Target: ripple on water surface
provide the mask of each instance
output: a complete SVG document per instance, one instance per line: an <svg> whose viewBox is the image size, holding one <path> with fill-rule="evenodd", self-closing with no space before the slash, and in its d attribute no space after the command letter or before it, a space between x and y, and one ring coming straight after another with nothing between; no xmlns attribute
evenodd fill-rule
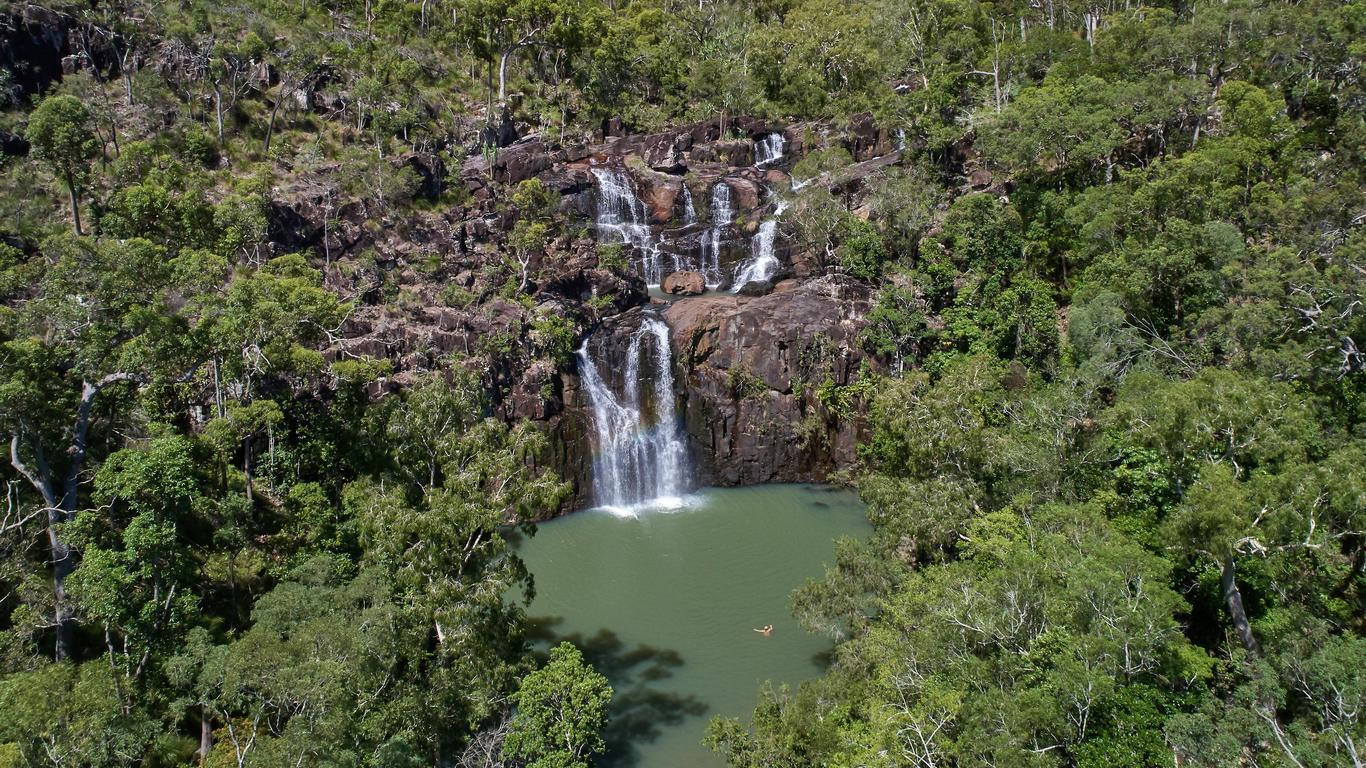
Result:
<svg viewBox="0 0 1366 768"><path fill-rule="evenodd" d="M842 535L865 536L869 530L862 505L852 492L820 486L776 485L737 489L707 489L654 506L589 510L542 524L536 536L519 542L519 551L535 577L536 597L528 609L538 641L543 647L568 638L613 682L614 698L607 737L610 753L601 764L642 768L722 765L721 761L699 744L711 714L747 717L756 702L756 691L765 680L795 684L819 674L830 641L804 632L789 613L789 592L833 561L833 540ZM769 637L752 631L769 623L775 628Z"/></svg>

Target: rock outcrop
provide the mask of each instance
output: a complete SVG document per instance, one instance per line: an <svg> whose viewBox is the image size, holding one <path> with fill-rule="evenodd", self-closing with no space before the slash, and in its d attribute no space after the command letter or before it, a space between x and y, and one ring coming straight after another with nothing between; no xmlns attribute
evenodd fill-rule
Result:
<svg viewBox="0 0 1366 768"><path fill-rule="evenodd" d="M862 424L856 414L831 413L816 393L822 388L846 387L854 381L865 358L856 341L870 300L865 285L835 275L804 282L783 281L773 293L760 297L713 295L675 301L663 311L673 336L676 360L684 390L686 428L697 463L700 483L725 485L822 480L835 468L850 466Z"/></svg>
<svg viewBox="0 0 1366 768"><path fill-rule="evenodd" d="M550 437L550 462L579 487L569 506L582 505L593 450L573 353L591 333L622 341L650 300L640 250L653 260L648 282L660 282L673 301L648 311L669 323L676 369L673 381L701 485L817 480L852 462L860 425L857 408L843 406L865 360L857 340L870 299L865 283L826 273L823 261L794 247L788 222L804 210L797 204L781 218L792 197L791 168L812 150L839 145L850 152L855 164L800 183L829 187L855 214L869 178L902 161L901 141L864 114L840 126L823 123L780 124L744 116L707 120L648 134L633 134L620 119L608 119L597 139L564 145L527 130L506 110L493 130L479 130L474 117L443 141L480 135L496 152L471 145L460 167L445 167L445 153L413 152L386 160L411 174L423 206L403 210L368 192L347 192L336 162L284 168L266 206L267 236L256 255L310 252L327 286L354 306L322 352L331 359L372 357L390 362L393 373L370 387L376 398L405 386L426 373L461 364L481 371L495 416L536 421ZM186 66L168 47L121 60L104 36L88 34L76 18L29 3L0 11L0 65L12 70L20 97L43 92L64 76L88 68L110 78L153 66L167 72ZM557 196L549 242L528 254L512 247L508 240L521 215L512 203L511 188L533 178ZM615 223L618 239L604 237L602 176L608 170L629 187L632 217ZM330 113L345 104L343 85L324 77L291 95L299 108ZM253 62L247 78L262 91L280 78L266 62ZM21 136L0 130L0 155L22 155L29 150ZM1006 184L975 164L971 187L993 190ZM972 166L969 142L955 162Z"/></svg>

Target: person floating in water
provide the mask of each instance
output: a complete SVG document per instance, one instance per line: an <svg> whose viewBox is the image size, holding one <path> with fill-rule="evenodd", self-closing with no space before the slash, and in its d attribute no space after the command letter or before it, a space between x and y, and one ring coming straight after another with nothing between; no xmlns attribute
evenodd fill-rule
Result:
<svg viewBox="0 0 1366 768"><path fill-rule="evenodd" d="M773 629L773 624L769 624L761 628L757 628L752 630L766 636L771 636Z"/></svg>

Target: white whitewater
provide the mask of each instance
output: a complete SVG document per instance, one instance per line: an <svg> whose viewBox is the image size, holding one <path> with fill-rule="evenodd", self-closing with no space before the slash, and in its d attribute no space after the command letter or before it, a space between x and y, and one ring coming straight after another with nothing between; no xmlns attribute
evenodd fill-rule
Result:
<svg viewBox="0 0 1366 768"><path fill-rule="evenodd" d="M682 184L682 189L684 208L684 225L692 225L697 223L697 217L692 196L690 191L686 184Z"/></svg>
<svg viewBox="0 0 1366 768"><path fill-rule="evenodd" d="M755 167L760 167L774 162L783 157L785 148L785 138L781 132L775 132L766 135L755 143Z"/></svg>
<svg viewBox="0 0 1366 768"><path fill-rule="evenodd" d="M701 243L702 256L700 269L704 274L708 286L714 288L721 283L722 276L720 262L721 241L724 229L732 223L734 219L731 188L723 181L717 181L712 191L710 208L711 226Z"/></svg>
<svg viewBox="0 0 1366 768"><path fill-rule="evenodd" d="M778 219L787 207L787 202L779 200L772 217L763 221L751 241L751 258L739 267L731 292L736 293L748 283L769 280L776 271L779 264L775 251Z"/></svg>
<svg viewBox="0 0 1366 768"><path fill-rule="evenodd" d="M620 243L639 251L641 258L641 272L647 284L658 285L662 279L662 271L660 244L651 230L644 204L634 190L629 176L623 169L591 168L597 182L598 196L596 227L601 238L610 243Z"/></svg>
<svg viewBox="0 0 1366 768"><path fill-rule="evenodd" d="M577 352L582 381L588 396L596 437L592 484L595 504L615 514L630 515L644 508L676 508L682 506L687 478L687 453L676 418L669 330L664 321L647 316L633 335L627 351L624 390L619 398L604 381L586 343ZM648 403L642 401L640 389L641 364L650 365L653 390Z"/></svg>

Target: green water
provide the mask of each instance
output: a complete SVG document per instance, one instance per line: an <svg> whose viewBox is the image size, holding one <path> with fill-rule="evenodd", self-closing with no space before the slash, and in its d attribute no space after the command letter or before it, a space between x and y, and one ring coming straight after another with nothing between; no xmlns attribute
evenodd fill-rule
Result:
<svg viewBox="0 0 1366 768"><path fill-rule="evenodd" d="M520 542L519 551L535 577L536 595L529 609L541 644L571 639L611 681L615 692L607 738L610 753L598 764L639 768L721 767L722 762L699 743L712 714L749 718L763 681L796 683L819 675L831 642L804 632L789 614L789 593L807 578L821 574L833 557L833 540L841 534L865 535L869 529L861 503L853 493L819 486L775 485L738 489L706 489L695 494L686 508L621 517L599 510L581 512L541 525L535 538ZM775 626L771 637L751 631L768 624Z"/></svg>

